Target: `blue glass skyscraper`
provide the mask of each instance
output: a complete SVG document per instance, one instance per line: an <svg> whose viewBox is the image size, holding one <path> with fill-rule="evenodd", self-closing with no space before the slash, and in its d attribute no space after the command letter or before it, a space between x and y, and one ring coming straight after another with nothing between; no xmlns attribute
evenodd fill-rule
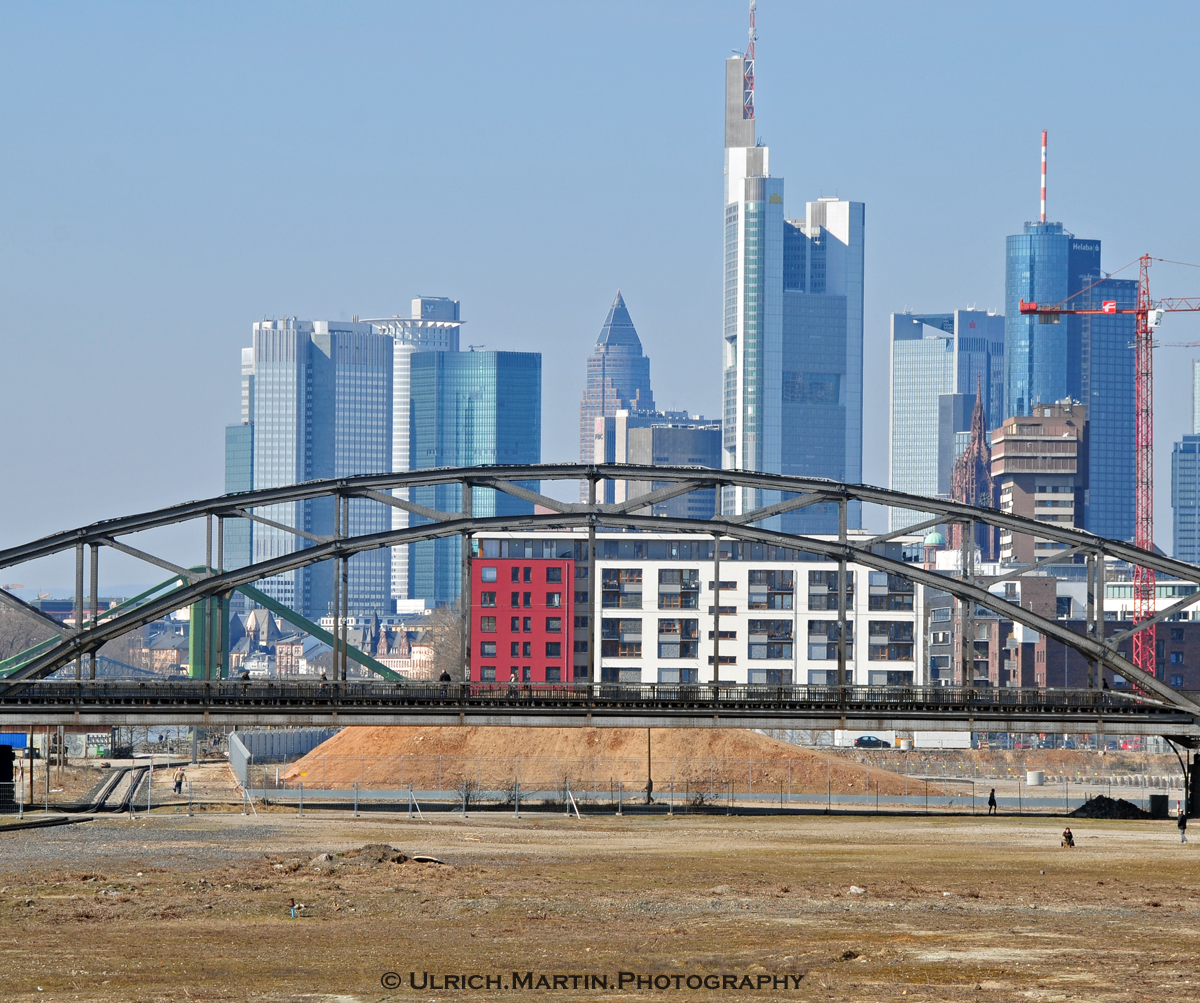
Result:
<svg viewBox="0 0 1200 1003"><path fill-rule="evenodd" d="M259 489L295 484L309 480L389 471L392 448L392 338L375 333L370 324L288 319L254 324L252 358L253 487ZM324 562L263 580L262 591L313 620L329 612L332 598L333 563ZM353 617L385 611L390 599L388 550L379 550L353 556L349 562L348 611ZM255 514L316 536L334 533L334 509L329 498L259 508ZM252 553L256 563L312 545L308 540L281 529L259 524L252 535ZM351 499L348 528L353 535L388 531L391 512L370 499Z"/></svg>
<svg viewBox="0 0 1200 1003"><path fill-rule="evenodd" d="M411 386L410 461L412 470L452 466L535 464L540 462L541 418L541 356L537 353L491 352L434 352L414 354L411 361ZM432 605L450 605L459 597L461 572L461 546L458 537L410 544L409 562L409 599L425 599ZM532 514L533 505L492 489L475 488L472 494L472 512L475 517ZM412 501L439 511L460 511L461 497L457 486L411 488ZM521 482L536 491L539 482ZM426 521L414 515L413 526Z"/></svg>
<svg viewBox="0 0 1200 1003"><path fill-rule="evenodd" d="M1062 316L1057 323L1044 323L1051 318L1020 315L1020 300L1098 309L1103 300L1116 300L1121 307L1135 305L1136 281L1107 279L1101 269L1101 241L1077 238L1057 222L1025 223L1024 233L1007 237L1006 261L1005 382L1005 417L1030 415L1035 404L1049 404L1068 399L1086 404L1089 421L1088 482L1084 506L1084 528L1100 535L1127 541L1134 533L1135 390L1132 343L1135 331L1133 315L1091 316Z"/></svg>

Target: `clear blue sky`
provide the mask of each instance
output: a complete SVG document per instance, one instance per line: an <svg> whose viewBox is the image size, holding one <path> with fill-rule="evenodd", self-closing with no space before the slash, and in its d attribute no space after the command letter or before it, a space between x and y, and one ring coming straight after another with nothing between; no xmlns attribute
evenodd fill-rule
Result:
<svg viewBox="0 0 1200 1003"><path fill-rule="evenodd" d="M544 460L575 460L584 360L619 286L650 356L657 402L716 414L719 404L719 356L723 57L746 42L745 2L670 3L36 4L0 6L6 50L0 69L0 333L5 490L0 495L0 547L108 516L220 493L223 487L222 426L238 417L238 355L256 318L287 315L340 318L403 313L416 293L460 298L470 342L544 353ZM1197 7L1181 3L813 4L759 0L758 127L786 184L789 216L823 193L867 203L865 478L887 483L887 315L895 309L1001 308L1004 238L1037 212L1039 130L1050 129L1050 215L1080 236L1102 239L1110 270L1143 253L1200 262L1196 173ZM1187 349L1157 352L1157 538L1170 550L1169 451L1191 419ZM1200 294L1200 271L1156 266L1152 289L1159 295ZM1200 322L1170 317L1163 340L1200 340ZM156 573L115 562L116 581L153 581ZM40 585L69 585L70 570L46 567Z"/></svg>

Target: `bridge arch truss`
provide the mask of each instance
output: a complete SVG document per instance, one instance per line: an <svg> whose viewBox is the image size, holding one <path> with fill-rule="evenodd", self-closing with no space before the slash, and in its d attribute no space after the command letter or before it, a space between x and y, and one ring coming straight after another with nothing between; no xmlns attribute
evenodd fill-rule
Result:
<svg viewBox="0 0 1200 1003"><path fill-rule="evenodd" d="M596 530L616 530L694 534L781 546L889 573L949 593L973 614L973 603L1068 645L1095 666L1106 666L1163 703L1200 717L1200 704L1135 665L1117 651L1121 641L1200 602L1200 567L1078 530L951 501L826 480L739 471L629 465L547 465L453 468L332 479L223 496L96 523L0 551L0 570L74 550L76 558L75 626L68 627L3 589L0 602L40 622L55 635L5 674L11 680L43 678L74 662L78 676L85 657L94 656L105 643L185 606L229 595L234 589L324 561L345 561L355 554L431 539L461 537L465 564L471 536L481 533L588 528L594 576ZM1110 558L1147 568L1199 587L1150 619L1106 638L1102 621L1090 616L1086 635L989 592L985 585L1026 574L1082 554L1092 568ZM882 554L886 542L945 524L984 525L1059 543L1052 556L981 584L973 578L974 551L963 550L963 572L956 579ZM351 499L363 499L415 515L422 524L384 532L319 536L269 520L259 512L273 505L330 498L341 513ZM176 575L174 587L114 616L96 611L99 554L105 548L128 554ZM294 535L297 548L291 553L230 571L221 566L223 527L229 519L248 519ZM667 518L651 515L651 506L697 491L730 488L751 489L768 502L749 512L706 519ZM146 531L198 521L205 525L206 551L203 564L187 568L129 544L128 539ZM650 491L623 503L563 502L528 486L549 481L586 482L592 500L604 481L650 482ZM846 533L846 509L854 502L932 515L928 519L896 531L862 538ZM770 527L775 517L816 504L836 504L842 528L836 538L788 533ZM539 508L537 513L505 516L472 516L470 489L491 489ZM458 485L460 511L438 511L398 496L399 489ZM85 554L90 551L92 611L83 610ZM593 622L596 587L589 587L589 625Z"/></svg>

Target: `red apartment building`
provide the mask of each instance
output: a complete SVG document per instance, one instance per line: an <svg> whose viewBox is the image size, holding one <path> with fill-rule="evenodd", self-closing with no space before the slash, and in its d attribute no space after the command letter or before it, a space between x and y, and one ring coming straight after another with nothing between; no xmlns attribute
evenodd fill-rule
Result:
<svg viewBox="0 0 1200 1003"><path fill-rule="evenodd" d="M472 589L470 679L477 682L507 682L515 678L521 682L573 682L574 602L574 561L561 559L499 559L476 557L471 560Z"/></svg>

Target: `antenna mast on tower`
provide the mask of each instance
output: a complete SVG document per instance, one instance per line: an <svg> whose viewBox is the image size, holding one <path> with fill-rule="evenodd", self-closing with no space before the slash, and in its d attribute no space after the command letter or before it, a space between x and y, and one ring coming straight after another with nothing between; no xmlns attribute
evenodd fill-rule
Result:
<svg viewBox="0 0 1200 1003"><path fill-rule="evenodd" d="M1041 191L1040 222L1046 223L1046 183L1047 161L1047 131L1043 129L1041 139Z"/></svg>
<svg viewBox="0 0 1200 1003"><path fill-rule="evenodd" d="M749 0L749 29L748 46L744 55L743 117L744 121L755 119L754 108L754 76L756 29L756 0Z"/></svg>

